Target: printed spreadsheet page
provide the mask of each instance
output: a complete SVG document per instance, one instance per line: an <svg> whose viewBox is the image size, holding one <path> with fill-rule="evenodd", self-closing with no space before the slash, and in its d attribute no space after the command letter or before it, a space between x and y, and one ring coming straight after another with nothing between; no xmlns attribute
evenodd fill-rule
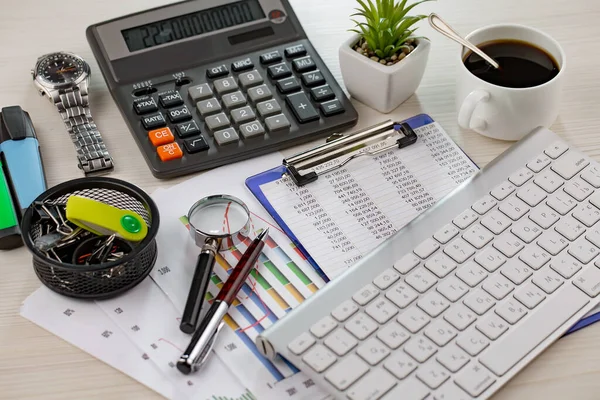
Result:
<svg viewBox="0 0 600 400"><path fill-rule="evenodd" d="M422 212L430 207L477 171L477 167L452 140L438 123L434 122L415 129L418 139L416 143L403 149L395 149L372 156L358 157L341 168L320 176L316 181L299 188L286 174L280 179L261 185L260 188L268 201L328 278L332 279L360 259ZM335 160L342 162L350 153ZM377 143L366 148L376 150Z"/></svg>

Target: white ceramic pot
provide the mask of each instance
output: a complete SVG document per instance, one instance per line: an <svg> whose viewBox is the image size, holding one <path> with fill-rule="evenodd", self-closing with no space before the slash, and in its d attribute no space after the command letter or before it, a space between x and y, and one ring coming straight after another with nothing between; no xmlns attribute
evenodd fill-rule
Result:
<svg viewBox="0 0 600 400"><path fill-rule="evenodd" d="M360 36L356 34L342 44L339 50L339 59L341 71L346 88L353 98L382 113L389 113L409 98L418 88L424 73L430 49L430 42L426 39L416 39L417 46L411 53L400 62L392 66L382 65L358 53L352 48L358 41Z"/></svg>

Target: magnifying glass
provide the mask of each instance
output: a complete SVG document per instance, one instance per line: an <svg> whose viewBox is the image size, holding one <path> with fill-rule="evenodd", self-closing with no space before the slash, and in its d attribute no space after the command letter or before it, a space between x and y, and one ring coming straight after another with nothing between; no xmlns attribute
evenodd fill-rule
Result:
<svg viewBox="0 0 600 400"><path fill-rule="evenodd" d="M202 248L197 260L193 278L180 325L180 330L186 333L192 333L196 330L204 297L207 289L211 273L214 266L216 253L225 245L234 244L239 234L246 238L249 234L251 222L249 209L240 199L229 195L213 195L204 198L195 203L188 212L189 231L196 245Z"/></svg>

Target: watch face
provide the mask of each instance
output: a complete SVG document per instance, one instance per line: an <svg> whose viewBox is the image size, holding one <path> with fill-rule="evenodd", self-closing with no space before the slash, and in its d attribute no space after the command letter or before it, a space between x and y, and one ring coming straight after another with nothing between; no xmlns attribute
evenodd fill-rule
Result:
<svg viewBox="0 0 600 400"><path fill-rule="evenodd" d="M48 56L40 61L36 72L43 80L53 85L58 85L72 83L76 81L84 72L84 62L79 58L69 54L61 53L56 53Z"/></svg>

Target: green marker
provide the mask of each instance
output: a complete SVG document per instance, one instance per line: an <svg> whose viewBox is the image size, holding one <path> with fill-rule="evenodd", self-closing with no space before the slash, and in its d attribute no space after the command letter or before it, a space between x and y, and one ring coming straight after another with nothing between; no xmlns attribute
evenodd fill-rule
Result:
<svg viewBox="0 0 600 400"><path fill-rule="evenodd" d="M19 227L17 215L14 207L10 189L0 161L0 250L8 250L13 249L22 245L21 231Z"/></svg>

